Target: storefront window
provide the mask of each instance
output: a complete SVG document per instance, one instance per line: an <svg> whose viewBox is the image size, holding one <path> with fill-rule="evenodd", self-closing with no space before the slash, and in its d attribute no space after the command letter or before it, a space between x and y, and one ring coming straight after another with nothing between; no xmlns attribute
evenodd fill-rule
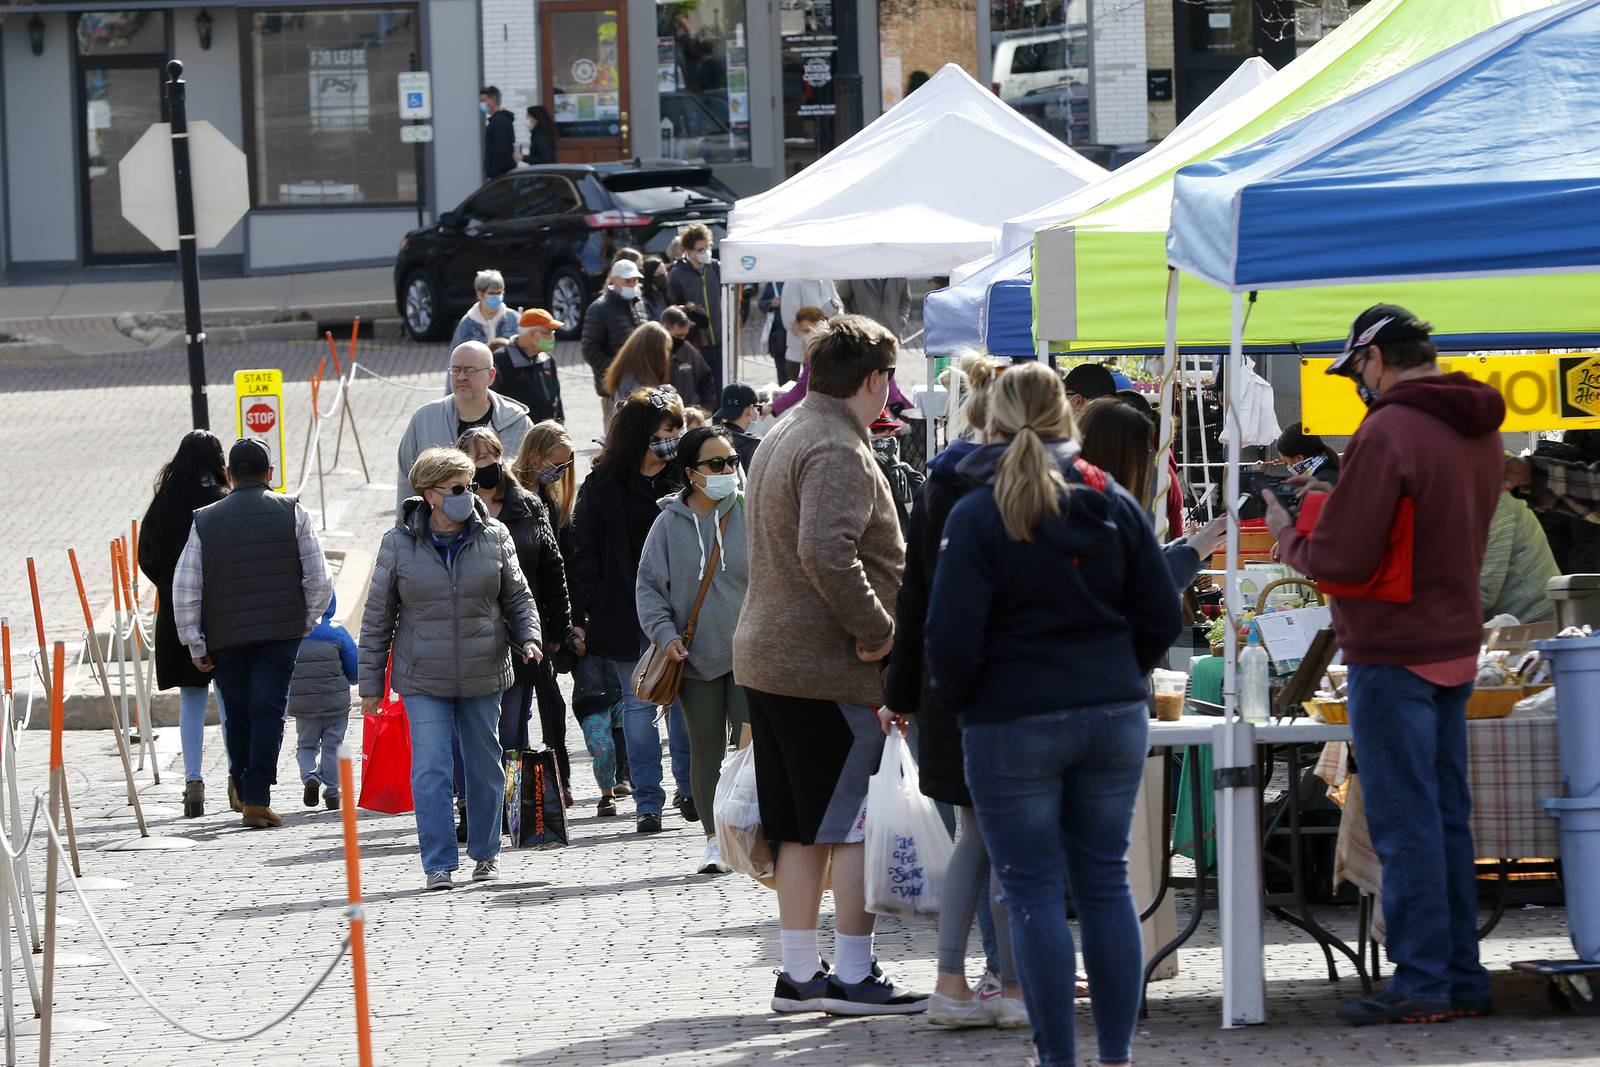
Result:
<svg viewBox="0 0 1600 1067"><path fill-rule="evenodd" d="M164 12L156 11L134 10L89 12L78 16L76 31L79 56L111 56L143 53L164 55L166 51L166 17Z"/></svg>
<svg viewBox="0 0 1600 1067"><path fill-rule="evenodd" d="M1252 55L1253 17L1253 0L1203 0L1189 6L1186 15L1189 22L1189 42L1193 51L1203 54L1227 54Z"/></svg>
<svg viewBox="0 0 1600 1067"><path fill-rule="evenodd" d="M833 29L833 0L780 0L779 9L781 48L786 176L796 173L833 147L833 125L836 112L833 80L837 57L837 38Z"/></svg>
<svg viewBox="0 0 1600 1067"><path fill-rule="evenodd" d="M745 28L746 0L693 0L657 4L657 86L660 100L662 152L666 157L710 163L745 162L751 159L748 49Z"/></svg>
<svg viewBox="0 0 1600 1067"><path fill-rule="evenodd" d="M411 68L411 57L419 51L416 11L407 7L260 11L249 15L251 151L256 205L288 206L415 203L417 192L413 147L400 141L397 75Z"/></svg>
<svg viewBox="0 0 1600 1067"><path fill-rule="evenodd" d="M1089 38L1087 0L991 0L992 79L994 92L1024 115L1069 145L1089 141Z"/></svg>

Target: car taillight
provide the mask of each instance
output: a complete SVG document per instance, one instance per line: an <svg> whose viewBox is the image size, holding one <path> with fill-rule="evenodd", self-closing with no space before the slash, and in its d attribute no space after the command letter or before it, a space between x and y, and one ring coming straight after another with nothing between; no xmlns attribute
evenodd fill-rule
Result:
<svg viewBox="0 0 1600 1067"><path fill-rule="evenodd" d="M614 209L601 212L588 214L584 217L589 228L601 229L649 226L653 221L653 216L626 210Z"/></svg>

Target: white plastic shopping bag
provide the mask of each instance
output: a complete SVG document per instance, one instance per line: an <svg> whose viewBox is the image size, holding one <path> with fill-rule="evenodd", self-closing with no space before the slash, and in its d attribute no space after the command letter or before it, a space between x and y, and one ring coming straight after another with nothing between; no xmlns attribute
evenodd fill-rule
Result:
<svg viewBox="0 0 1600 1067"><path fill-rule="evenodd" d="M917 768L904 738L895 729L886 740L878 771L869 779L865 833L865 893L867 910L877 914L910 918L933 917L939 915L942 884L955 845L932 801L921 793Z"/></svg>
<svg viewBox="0 0 1600 1067"><path fill-rule="evenodd" d="M736 750L723 760L713 805L717 839L723 860L732 870L749 875L771 888L774 884L775 858L762 826L755 775L754 744Z"/></svg>

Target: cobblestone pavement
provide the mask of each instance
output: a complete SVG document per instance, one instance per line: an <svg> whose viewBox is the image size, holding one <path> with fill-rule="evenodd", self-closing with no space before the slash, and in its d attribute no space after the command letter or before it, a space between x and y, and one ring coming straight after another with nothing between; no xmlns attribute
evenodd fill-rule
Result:
<svg viewBox="0 0 1600 1067"><path fill-rule="evenodd" d="M578 796L571 848L504 854L502 881L424 896L411 818L361 814L374 1036L384 1064L919 1064L1022 1063L1029 1047L1016 1032L938 1033L919 1019L835 1020L820 1016L779 1018L766 1011L777 954L774 897L742 876L698 877L701 835L671 815L661 836L636 836L629 819L592 816L597 792L574 725L569 731ZM277 803L289 823L280 832L245 832L221 808L221 740L213 727L206 737L212 814L194 822L179 819L176 730L162 732L164 784L143 790L157 832L194 840L187 852L105 852L101 846L133 835L108 734L74 731L65 744L85 874L128 884L90 892L115 944L160 1002L192 1026L217 1033L241 1029L280 1009L301 992L336 949L344 929L340 824L335 813L300 809L291 750L284 749ZM87 559L97 605L109 597L103 544L147 503L152 476L188 423L184 359L180 352L0 366L0 483L9 487L13 519L0 552L0 610L14 619L19 647L32 645L23 556L39 558L49 635L73 638L76 607L64 550L74 544ZM1600 1023L1552 1014L1539 983L1504 973L1510 960L1571 955L1561 909L1512 911L1484 946L1497 977L1501 1015L1435 1027L1349 1031L1331 1022L1332 1005L1356 983L1327 984L1321 954L1285 925L1268 920L1269 1026L1221 1032L1218 940L1209 914L1181 958L1181 976L1152 987L1151 1013L1135 1044L1139 1064L1540 1064L1597 1062ZM72 900L64 897L60 950L102 960L61 968L56 981L59 1019L99 1019L109 1026L96 1032L57 1032L54 1062L67 1065L350 1064L355 1062L348 963L298 1014L266 1037L235 1046L207 1045L178 1033L137 1002ZM389 520L394 445L413 406L442 384L443 346L363 345L363 363L425 393L367 381L353 394L375 486L364 489L348 443L329 481L329 544L372 545ZM302 383L322 354L316 345L282 344L210 351L213 425L231 426L229 381L239 366L279 366ZM902 979L927 989L936 952L933 925L882 922L880 957ZM563 347L564 385L577 439L592 437L599 413L573 349ZM19 743L24 791L44 783L45 737L30 730ZM307 394L303 383L289 390L290 475L298 481ZM1353 932L1353 907L1322 913L1336 932ZM37 1037L19 1037L20 1062L34 1062ZM1079 1007L1079 1034L1092 1041L1091 1011ZM35 885L43 886L43 861L34 856Z"/></svg>

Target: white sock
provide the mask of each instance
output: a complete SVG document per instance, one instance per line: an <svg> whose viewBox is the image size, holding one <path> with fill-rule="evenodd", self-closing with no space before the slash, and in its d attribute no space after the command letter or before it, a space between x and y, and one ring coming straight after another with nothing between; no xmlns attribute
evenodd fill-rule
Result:
<svg viewBox="0 0 1600 1067"><path fill-rule="evenodd" d="M841 983L854 984L867 978L871 971L873 955L873 935L846 935L836 932L835 939L836 958L834 963L835 973Z"/></svg>
<svg viewBox="0 0 1600 1067"><path fill-rule="evenodd" d="M780 935L783 970L794 980L803 982L808 980L821 969L821 961L818 949L817 932L815 928L798 930L781 930Z"/></svg>

